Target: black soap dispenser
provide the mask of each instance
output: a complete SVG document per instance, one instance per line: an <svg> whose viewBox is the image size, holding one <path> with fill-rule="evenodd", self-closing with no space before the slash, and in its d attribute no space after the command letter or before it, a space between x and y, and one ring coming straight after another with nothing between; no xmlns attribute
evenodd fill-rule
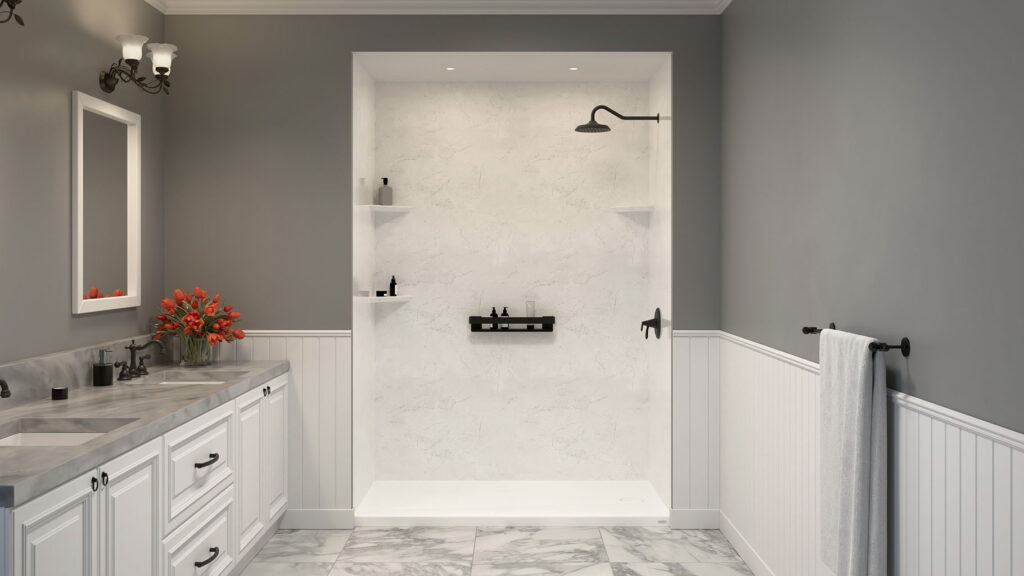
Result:
<svg viewBox="0 0 1024 576"><path fill-rule="evenodd" d="M107 348L100 350L100 357L99 362L94 364L93 375L93 385L97 387L113 386L113 376L114 366L109 360L109 355L113 352Z"/></svg>
<svg viewBox="0 0 1024 576"><path fill-rule="evenodd" d="M508 317L510 316L508 311L507 306L503 307L503 311L501 315L501 317ZM507 323L503 323L501 327L502 330L509 330L511 325Z"/></svg>
<svg viewBox="0 0 1024 576"><path fill-rule="evenodd" d="M389 289L389 295L392 297L397 296L397 282L395 276L393 275L390 282Z"/></svg>
<svg viewBox="0 0 1024 576"><path fill-rule="evenodd" d="M490 317L496 319L497 319L499 315L498 314L496 310L496 307L492 307L492 312L491 310ZM492 330L496 330L498 329L498 325L499 324L495 323L491 325Z"/></svg>

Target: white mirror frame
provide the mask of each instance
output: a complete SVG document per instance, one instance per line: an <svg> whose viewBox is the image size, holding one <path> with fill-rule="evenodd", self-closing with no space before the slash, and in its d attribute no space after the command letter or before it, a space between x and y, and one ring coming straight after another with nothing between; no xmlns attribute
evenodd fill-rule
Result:
<svg viewBox="0 0 1024 576"><path fill-rule="evenodd" d="M73 123L72 146L72 310L74 314L84 314L119 309L137 307L141 304L141 116L125 109L75 90L72 94L72 113ZM127 223L127 283L125 296L84 300L84 248L83 235L84 189L83 168L84 146L83 114L87 111L127 125Z"/></svg>

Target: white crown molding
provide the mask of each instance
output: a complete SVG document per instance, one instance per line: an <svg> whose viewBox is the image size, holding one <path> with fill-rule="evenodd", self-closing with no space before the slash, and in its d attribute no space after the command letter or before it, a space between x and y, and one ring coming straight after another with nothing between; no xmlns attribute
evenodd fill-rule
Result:
<svg viewBox="0 0 1024 576"><path fill-rule="evenodd" d="M600 15L720 15L732 0L145 0L166 15Z"/></svg>

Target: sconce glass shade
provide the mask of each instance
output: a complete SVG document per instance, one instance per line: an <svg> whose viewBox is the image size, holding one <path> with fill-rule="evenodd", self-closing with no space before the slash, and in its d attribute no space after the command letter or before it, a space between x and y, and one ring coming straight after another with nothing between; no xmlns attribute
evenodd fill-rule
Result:
<svg viewBox="0 0 1024 576"><path fill-rule="evenodd" d="M116 37L122 46L122 56L125 61L129 60L140 61L142 58L144 46L148 40L147 36L123 34Z"/></svg>
<svg viewBox="0 0 1024 576"><path fill-rule="evenodd" d="M150 51L148 55L152 62L154 74L160 75L159 69L162 68L166 69L165 74L169 76L170 73L172 60L176 57L177 46L172 44L166 44L152 43L148 45Z"/></svg>

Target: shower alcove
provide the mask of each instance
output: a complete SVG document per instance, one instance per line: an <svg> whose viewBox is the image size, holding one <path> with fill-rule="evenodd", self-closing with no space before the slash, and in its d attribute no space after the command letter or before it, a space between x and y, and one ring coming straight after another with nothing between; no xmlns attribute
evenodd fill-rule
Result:
<svg viewBox="0 0 1024 576"><path fill-rule="evenodd" d="M671 465L671 58L667 53L423 53L356 53L353 64L353 394L353 498L356 525L666 524L670 513ZM536 315L558 317L552 332L472 332L466 318L506 308L512 316L526 316L525 301L536 301ZM596 120L611 127L610 133L575 133L599 104L630 116L660 115L660 121L624 121L599 111ZM384 177L393 188L395 209L367 209ZM666 325L659 340L638 330L659 306ZM395 275L400 299L376 298Z"/></svg>

